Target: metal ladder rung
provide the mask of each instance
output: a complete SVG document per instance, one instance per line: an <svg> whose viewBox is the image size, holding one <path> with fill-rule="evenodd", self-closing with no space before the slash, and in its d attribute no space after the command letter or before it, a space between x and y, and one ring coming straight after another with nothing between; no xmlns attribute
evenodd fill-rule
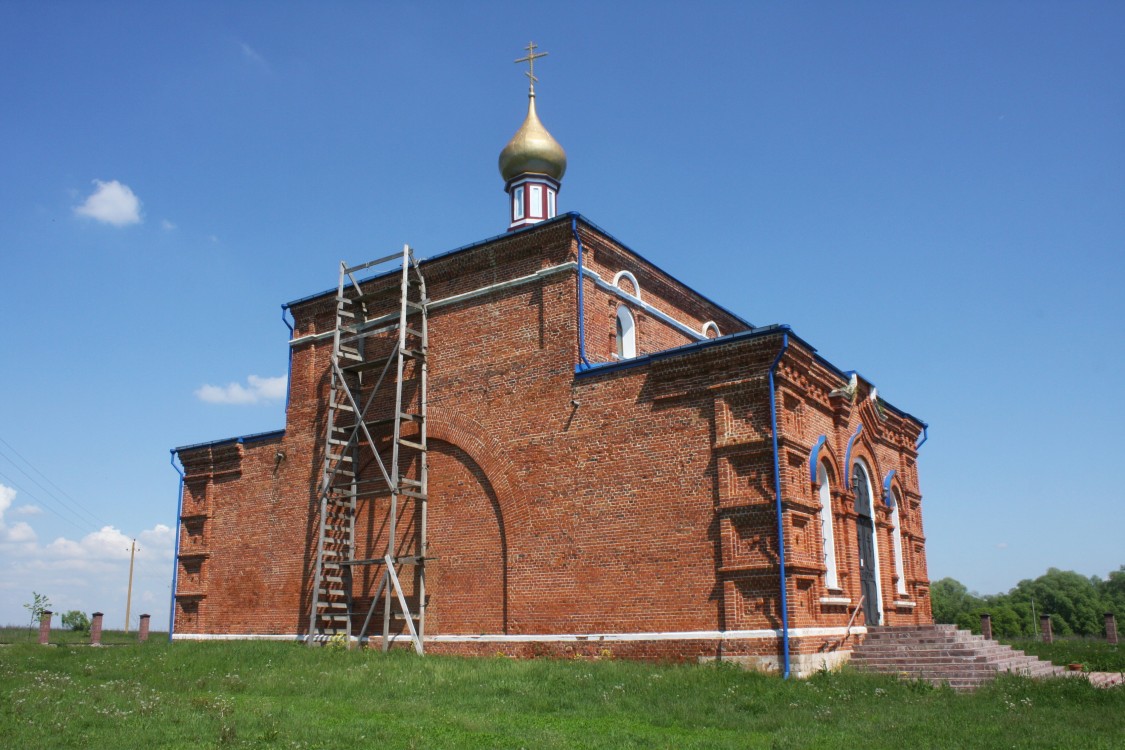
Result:
<svg viewBox="0 0 1125 750"><path fill-rule="evenodd" d="M384 366L386 362L386 358L362 361L353 364L345 365L340 368L345 374L354 374Z"/></svg>
<svg viewBox="0 0 1125 750"><path fill-rule="evenodd" d="M392 260L401 260L405 253L403 252L396 252L396 253L352 267L346 267L342 270L344 274L352 274L359 271L365 270L374 266L382 264Z"/></svg>
<svg viewBox="0 0 1125 750"><path fill-rule="evenodd" d="M400 445L402 445L422 451L426 451L427 450L426 446L400 437L398 441Z"/></svg>
<svg viewBox="0 0 1125 750"><path fill-rule="evenodd" d="M424 493L417 492L412 490L400 489L397 494L411 497L417 499L424 500L428 500L428 495Z"/></svg>

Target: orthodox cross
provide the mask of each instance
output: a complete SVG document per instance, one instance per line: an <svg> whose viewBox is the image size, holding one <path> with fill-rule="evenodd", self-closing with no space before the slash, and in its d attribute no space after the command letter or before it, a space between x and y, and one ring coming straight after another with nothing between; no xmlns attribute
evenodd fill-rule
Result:
<svg viewBox="0 0 1125 750"><path fill-rule="evenodd" d="M530 85L533 91L534 83L538 80L534 73L534 61L539 58L545 57L549 54L546 52L538 53L534 52L537 46L534 42L529 42L528 46L524 48L528 51L528 55L515 61L516 64L527 62L529 66L529 70L524 73L530 80Z"/></svg>

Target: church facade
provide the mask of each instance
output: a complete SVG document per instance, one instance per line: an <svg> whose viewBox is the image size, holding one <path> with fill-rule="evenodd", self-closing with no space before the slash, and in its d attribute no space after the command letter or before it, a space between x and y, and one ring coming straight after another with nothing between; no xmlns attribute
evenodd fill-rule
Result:
<svg viewBox="0 0 1125 750"><path fill-rule="evenodd" d="M528 117L500 157L509 210L509 232L420 262L428 299L428 474L425 589L407 579L405 593L425 598L424 648L430 652L730 660L799 675L844 660L869 626L931 623L917 459L926 424L884 400L866 379L834 366L787 325L753 326L665 273L580 214L555 211L566 155L538 120L532 88ZM337 298L335 290L294 301L285 430L175 448L183 473L173 610L173 639L307 637L317 578L318 533ZM356 509L353 556L380 554L389 534L384 503L373 499ZM395 535L417 534L418 503L400 505ZM373 572L358 573L346 583L357 601L373 596Z"/></svg>

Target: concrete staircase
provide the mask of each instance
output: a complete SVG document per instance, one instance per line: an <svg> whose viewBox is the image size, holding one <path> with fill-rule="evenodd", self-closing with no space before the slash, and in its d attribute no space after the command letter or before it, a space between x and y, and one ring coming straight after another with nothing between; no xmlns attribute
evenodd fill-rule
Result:
<svg viewBox="0 0 1125 750"><path fill-rule="evenodd" d="M935 685L947 684L957 690L971 690L1003 673L1009 672L1034 677L1062 676L1067 670L1012 648L956 628L952 624L896 627L870 627L864 642L853 650L851 663L861 670L896 675L909 679L919 679Z"/></svg>

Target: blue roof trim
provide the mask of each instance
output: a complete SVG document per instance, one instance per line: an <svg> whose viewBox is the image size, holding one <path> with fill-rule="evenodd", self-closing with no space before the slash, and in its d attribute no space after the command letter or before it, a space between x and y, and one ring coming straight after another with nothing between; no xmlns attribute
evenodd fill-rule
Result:
<svg viewBox="0 0 1125 750"><path fill-rule="evenodd" d="M819 455L820 451L825 444L827 439L827 435L821 435L816 442L811 450L809 463L810 471L810 481L815 484L817 480L817 468Z"/></svg>
<svg viewBox="0 0 1125 750"><path fill-rule="evenodd" d="M589 227L605 236L653 268L679 284L699 298L742 323L752 330L756 327L741 316L733 312L692 288L667 272L644 256L592 221L578 213L572 215L579 219Z"/></svg>
<svg viewBox="0 0 1125 750"><path fill-rule="evenodd" d="M854 442L861 432L863 428L863 424L859 423L855 431L849 439L846 450L844 473L845 471L844 485L845 489L851 491L851 455Z"/></svg>
<svg viewBox="0 0 1125 750"><path fill-rule="evenodd" d="M615 362L595 363L589 366L575 365L575 377L582 377L645 366L656 361L685 355L716 346L720 346L776 333L788 333L791 329L786 325L771 325L692 343L654 353Z"/></svg>
<svg viewBox="0 0 1125 750"><path fill-rule="evenodd" d="M186 451L207 447L214 447L222 445L234 443L241 444L263 441L281 437L285 435L285 429L272 431L257 433L188 445L172 448L171 451L176 454Z"/></svg>
<svg viewBox="0 0 1125 750"><path fill-rule="evenodd" d="M896 473L896 469L891 469L886 476L883 483L884 495L884 502L887 507L891 507L891 490L890 485Z"/></svg>

